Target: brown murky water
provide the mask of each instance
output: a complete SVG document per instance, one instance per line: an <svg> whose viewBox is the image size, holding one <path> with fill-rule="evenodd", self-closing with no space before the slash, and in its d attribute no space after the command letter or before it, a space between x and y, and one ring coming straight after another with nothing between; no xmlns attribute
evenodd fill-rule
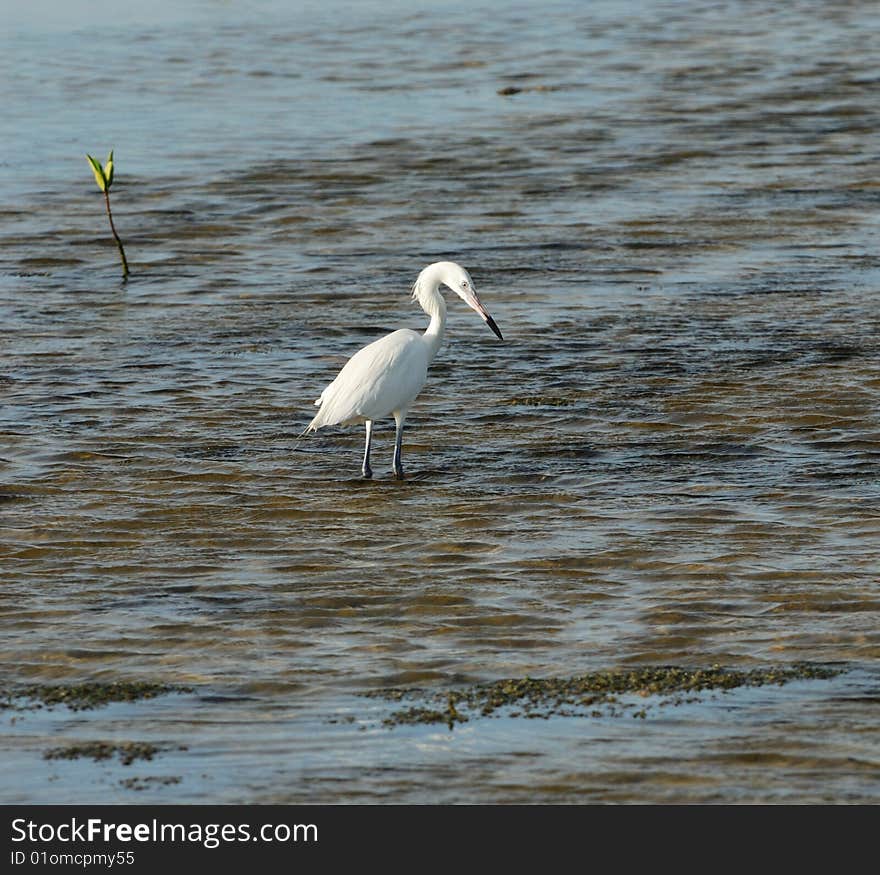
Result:
<svg viewBox="0 0 880 875"><path fill-rule="evenodd" d="M169 5L86 27L46 0L17 12L0 52L4 116L0 185L0 570L1 654L5 684L148 680L191 686L191 692L91 710L6 711L0 733L1 801L382 802L877 802L880 798L880 477L880 174L879 34L874 3L357 4L256 3L259 16L208 1L183 12ZM540 677L646 665L755 667L803 662L836 665L837 677L707 695L645 715L474 720L458 726L383 726L391 704L362 694L392 685L441 690L511 676ZM451 301L447 338L405 432L406 483L390 478L393 423L382 423L374 442L374 481L360 481L361 429L330 430L298 443L316 397L354 350L392 328L425 324L407 290L423 265L443 257L465 264L506 339L502 345L460 302ZM146 764L44 760L48 747L98 739L167 743L168 750ZM115 216L133 271L125 287L84 155L116 150ZM129 777L179 777L131 788Z"/></svg>

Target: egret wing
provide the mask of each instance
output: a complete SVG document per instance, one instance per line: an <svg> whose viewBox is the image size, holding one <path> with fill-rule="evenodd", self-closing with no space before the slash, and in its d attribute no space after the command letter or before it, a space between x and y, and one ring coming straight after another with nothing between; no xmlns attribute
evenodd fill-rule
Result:
<svg viewBox="0 0 880 875"><path fill-rule="evenodd" d="M407 408L423 387L427 376L427 351L419 333L406 329L401 329L362 348L350 359L316 402L321 408L308 429L314 430L324 425L345 424L366 420L383 418L395 411Z"/></svg>

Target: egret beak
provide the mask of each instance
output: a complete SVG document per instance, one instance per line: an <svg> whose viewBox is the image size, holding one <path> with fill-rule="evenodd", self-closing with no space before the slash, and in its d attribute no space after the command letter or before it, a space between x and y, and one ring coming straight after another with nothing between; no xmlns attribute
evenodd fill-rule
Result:
<svg viewBox="0 0 880 875"><path fill-rule="evenodd" d="M493 318L489 314L474 292L465 297L465 302L478 313L497 337L503 341L503 337Z"/></svg>

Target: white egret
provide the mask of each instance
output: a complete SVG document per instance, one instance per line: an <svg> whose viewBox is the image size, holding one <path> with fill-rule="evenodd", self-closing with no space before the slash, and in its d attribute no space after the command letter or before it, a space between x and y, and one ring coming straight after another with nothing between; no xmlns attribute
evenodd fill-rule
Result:
<svg viewBox="0 0 880 875"><path fill-rule="evenodd" d="M447 309L440 287L445 284L479 314L499 339L503 340L501 332L478 298L468 272L454 262L435 262L422 270L412 288L412 296L431 319L424 333L408 329L397 330L364 347L354 354L314 403L321 408L303 434L313 432L325 426L365 422L366 440L362 469L364 478L371 478L370 455L373 424L378 419L393 416L397 426L392 468L396 478L403 479L401 449L403 425L411 405L425 384L428 367L439 349L445 329Z"/></svg>

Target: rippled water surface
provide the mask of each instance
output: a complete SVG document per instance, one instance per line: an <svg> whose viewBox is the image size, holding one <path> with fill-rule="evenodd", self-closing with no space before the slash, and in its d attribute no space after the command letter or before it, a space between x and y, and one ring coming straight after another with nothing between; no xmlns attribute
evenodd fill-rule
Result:
<svg viewBox="0 0 880 875"><path fill-rule="evenodd" d="M868 2L409 3L155 2L138 12L41 0L13 12L0 44L0 399L0 651L5 685L149 680L191 687L190 692L87 711L57 708L3 714L1 801L334 802L880 802L880 413L880 117L876 5ZM627 716L474 719L459 726L384 726L392 704L363 694L387 687L421 687L431 694L470 683L652 665L757 667L832 663L839 676L709 695ZM355 349L389 330L426 324L408 291L420 268L440 258L463 263L506 338L503 344L458 300L450 300L448 335L404 433L405 482L390 477L393 422L378 425L371 482L360 480L361 428L332 429L298 442L320 392ZM151 741L169 748L147 764L44 760L46 748L91 739ZM114 214L133 272L124 286L100 198L83 156L115 150ZM122 780L155 777L137 794Z"/></svg>

